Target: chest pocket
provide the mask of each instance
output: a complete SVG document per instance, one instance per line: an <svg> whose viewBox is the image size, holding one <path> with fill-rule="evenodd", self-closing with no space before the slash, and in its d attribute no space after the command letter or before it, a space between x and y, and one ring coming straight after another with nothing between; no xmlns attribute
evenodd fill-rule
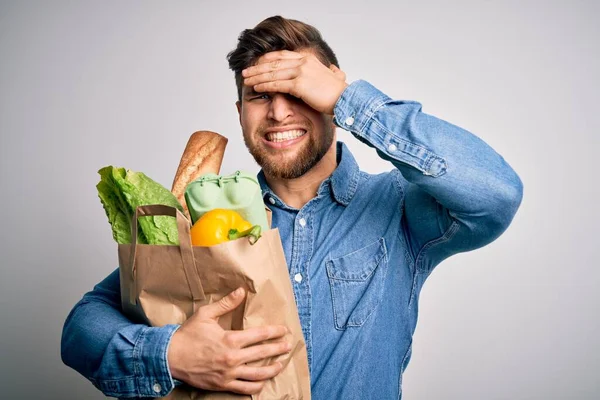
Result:
<svg viewBox="0 0 600 400"><path fill-rule="evenodd" d="M369 317L376 309L382 298L385 278L388 264L385 240L381 238L375 242L370 244L365 247L338 258L326 261L326 268L331 290L333 303L334 321L336 329L343 330L349 327L361 327Z"/></svg>

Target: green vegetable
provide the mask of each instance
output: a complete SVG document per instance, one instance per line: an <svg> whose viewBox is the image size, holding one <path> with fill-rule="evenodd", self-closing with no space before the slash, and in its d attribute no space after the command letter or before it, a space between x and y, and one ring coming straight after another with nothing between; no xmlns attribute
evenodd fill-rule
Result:
<svg viewBox="0 0 600 400"><path fill-rule="evenodd" d="M101 177L100 181L97 185L98 194L110 223L112 227L113 237L117 243L131 243L131 223L136 207L143 205L161 204L171 206L183 211L182 207L174 195L167 189L142 173L111 166L107 166L98 171ZM137 243L146 244L157 244L174 245L178 244L177 224L175 218L167 216L145 216L139 218Z"/></svg>

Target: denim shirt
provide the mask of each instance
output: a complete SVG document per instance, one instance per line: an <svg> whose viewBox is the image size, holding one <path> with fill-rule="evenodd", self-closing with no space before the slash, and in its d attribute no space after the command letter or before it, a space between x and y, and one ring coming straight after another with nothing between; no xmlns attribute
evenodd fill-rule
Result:
<svg viewBox="0 0 600 400"><path fill-rule="evenodd" d="M259 178L266 204L273 212L273 226L279 228L308 352L313 399L400 399L402 395L402 375L411 358L412 338L416 326L419 294L426 279L438 264L451 255L475 249L490 243L508 228L521 202L523 190L522 182L505 160L483 141L467 131L422 112L418 102L393 100L365 81L355 81L343 92L334 109L334 122L376 151L378 155L396 166L392 171L374 175L362 172L347 147L341 142L337 143L338 166L332 175L322 182L315 197L298 210L288 206L270 190L261 171ZM62 340L62 360L81 373L107 395L116 397L165 396L174 386L166 359L169 341L177 326L151 327L131 323L120 311L119 276L116 270L86 295L74 308L65 323Z"/></svg>

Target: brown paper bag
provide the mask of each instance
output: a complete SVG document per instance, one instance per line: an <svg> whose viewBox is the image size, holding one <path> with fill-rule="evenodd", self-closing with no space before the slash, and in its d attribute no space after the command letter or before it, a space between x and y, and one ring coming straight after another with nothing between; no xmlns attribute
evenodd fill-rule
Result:
<svg viewBox="0 0 600 400"><path fill-rule="evenodd" d="M286 325L292 332L285 338L293 343L293 350L288 354L253 364L265 365L278 360L285 366L278 376L269 380L258 395L240 395L228 392L210 392L192 388L186 385L177 387L166 399L174 400L203 399L248 399L259 400L288 399L293 400L310 399L310 381L306 349L278 229L267 230L253 246L244 238L209 247L191 246L189 221L175 208L161 205L139 206L132 221L132 237L134 241L137 236L137 221L139 217L165 215L177 217L180 246L136 244L118 244L122 303L123 311L132 319L154 326L162 326L168 324L181 324L201 306L217 301L240 286L245 287L247 294L245 302L233 312L219 319L220 326L227 330L236 330L267 325Z"/></svg>

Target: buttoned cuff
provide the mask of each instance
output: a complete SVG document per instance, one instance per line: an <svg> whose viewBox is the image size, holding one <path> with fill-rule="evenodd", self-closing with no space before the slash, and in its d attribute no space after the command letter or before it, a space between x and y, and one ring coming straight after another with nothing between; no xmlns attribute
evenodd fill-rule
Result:
<svg viewBox="0 0 600 400"><path fill-rule="evenodd" d="M166 325L162 327L150 327L143 330L140 335L134 347L133 354L134 362L136 367L137 383L137 388L140 396L153 397L163 397L169 394L175 386L168 364L167 354L169 345L173 334L178 329L180 325Z"/></svg>
<svg viewBox="0 0 600 400"><path fill-rule="evenodd" d="M356 134L360 134L376 111L387 102L391 101L392 99L364 80L359 80L352 83L343 91L334 108L334 123L341 128Z"/></svg>
<svg viewBox="0 0 600 400"><path fill-rule="evenodd" d="M89 378L92 383L107 396L122 398L141 397L163 397L169 394L176 385L172 377L168 366L167 357L168 347L173 334L179 327L179 325L166 325L162 327L143 327L134 339L124 334L122 338L133 345L131 360L134 373L118 379L100 379Z"/></svg>
<svg viewBox="0 0 600 400"><path fill-rule="evenodd" d="M429 149L426 143L427 137L414 131L408 132L414 125L413 120L420 112L421 104L415 101L401 101L393 100L369 83L363 80L359 80L354 82L346 88L336 103L334 110L334 121L337 126L350 132L361 141L377 149L380 156L385 159L394 163L399 162L413 167L425 175L436 177L443 175L446 171L446 161ZM395 130L389 129L392 122ZM393 105L393 114L389 112Z"/></svg>

